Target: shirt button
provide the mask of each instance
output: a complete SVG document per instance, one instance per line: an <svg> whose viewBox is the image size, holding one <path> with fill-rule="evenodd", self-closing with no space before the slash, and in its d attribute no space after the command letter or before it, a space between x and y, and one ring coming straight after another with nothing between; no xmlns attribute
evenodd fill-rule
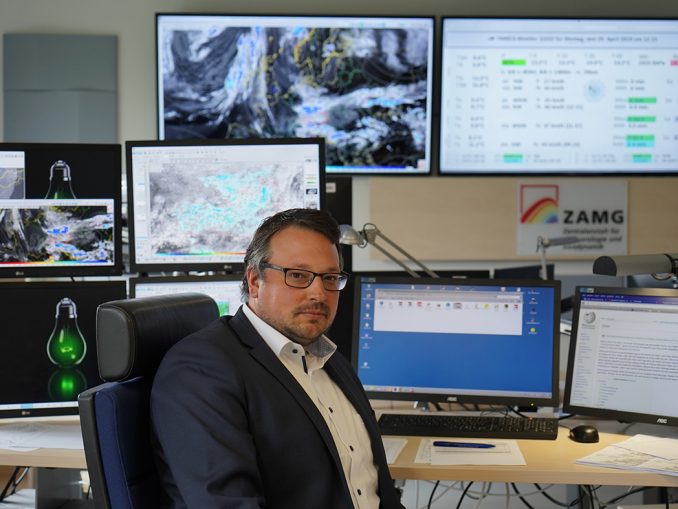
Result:
<svg viewBox="0 0 678 509"><path fill-rule="evenodd" d="M293 354L297 354L298 353L298 349L293 349L292 352Z"/></svg>
<svg viewBox="0 0 678 509"><path fill-rule="evenodd" d="M358 495L362 495L362 493L360 489L357 489L357 493Z"/></svg>
<svg viewBox="0 0 678 509"><path fill-rule="evenodd" d="M354 447L351 445L349 445L349 448L352 453L354 451Z"/></svg>
<svg viewBox="0 0 678 509"><path fill-rule="evenodd" d="M332 407L328 407L329 412L332 413L333 413L333 411Z"/></svg>

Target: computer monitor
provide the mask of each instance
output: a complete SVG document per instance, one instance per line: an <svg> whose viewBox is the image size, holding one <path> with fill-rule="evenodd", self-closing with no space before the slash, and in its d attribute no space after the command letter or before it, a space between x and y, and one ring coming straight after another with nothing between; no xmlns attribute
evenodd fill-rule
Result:
<svg viewBox="0 0 678 509"><path fill-rule="evenodd" d="M0 386L0 417L27 417L77 414L77 395L85 389L102 383L98 374L95 324L97 307L104 302L126 298L126 281L80 282L33 282L0 282L0 316L5 344L5 353L0 360L0 369L4 382Z"/></svg>
<svg viewBox="0 0 678 509"><path fill-rule="evenodd" d="M121 146L116 144L0 143L0 277L118 275L122 273L121 172Z"/></svg>
<svg viewBox="0 0 678 509"><path fill-rule="evenodd" d="M384 399L534 406L556 406L558 399L558 373L560 286L559 281L477 280L444 280L428 278L359 277L355 283L354 355L353 362L369 398Z"/></svg>
<svg viewBox="0 0 678 509"><path fill-rule="evenodd" d="M678 64L678 19L617 19L471 18L447 17L442 20L442 52L439 168L441 174L549 175L562 174L572 175L675 174L678 168L678 139L674 135L678 104L675 100L675 71Z"/></svg>
<svg viewBox="0 0 678 509"><path fill-rule="evenodd" d="M434 17L414 17L175 14L156 15L157 57L158 139L278 137L322 137L327 140L327 173L421 175L430 173L431 161L434 25Z"/></svg>
<svg viewBox="0 0 678 509"><path fill-rule="evenodd" d="M575 294L574 311L563 406L564 411L576 414L633 422L678 426L677 379L678 352L678 290L650 288L595 287L577 286Z"/></svg>
<svg viewBox="0 0 678 509"><path fill-rule="evenodd" d="M493 277L497 279L541 279L541 265L526 265L524 266L506 267L494 269ZM546 264L547 279L554 279L554 264Z"/></svg>
<svg viewBox="0 0 678 509"><path fill-rule="evenodd" d="M242 277L235 275L227 275L225 276L191 276L130 278L130 298L154 296L190 292L203 293L213 298L218 306L220 316L233 315L242 303L240 290Z"/></svg>
<svg viewBox="0 0 678 509"><path fill-rule="evenodd" d="M320 138L297 139L130 141L126 143L128 182L128 206L130 234L130 264L134 272L193 271L241 271L245 252L255 230L266 217L290 208L323 208L325 195L324 142Z"/></svg>

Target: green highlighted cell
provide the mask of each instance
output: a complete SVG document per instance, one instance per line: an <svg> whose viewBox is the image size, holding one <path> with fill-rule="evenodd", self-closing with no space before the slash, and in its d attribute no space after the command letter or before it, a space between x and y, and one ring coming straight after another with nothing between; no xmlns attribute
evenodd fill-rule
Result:
<svg viewBox="0 0 678 509"><path fill-rule="evenodd" d="M631 116L627 117L627 122L640 123L649 123L656 122L656 117L654 116Z"/></svg>
<svg viewBox="0 0 678 509"><path fill-rule="evenodd" d="M504 153L503 158L504 163L519 163L523 162L524 157L523 154L505 154Z"/></svg>
<svg viewBox="0 0 678 509"><path fill-rule="evenodd" d="M652 162L652 155L650 154L633 154L632 157L632 161L635 163L648 163Z"/></svg>
<svg viewBox="0 0 678 509"><path fill-rule="evenodd" d="M634 148L645 147L645 148L654 147L655 143L655 135L627 135L625 139L626 139L626 146L630 148Z"/></svg>
<svg viewBox="0 0 678 509"><path fill-rule="evenodd" d="M509 66L525 66L526 64L526 60L524 59L503 59L502 61L502 65Z"/></svg>
<svg viewBox="0 0 678 509"><path fill-rule="evenodd" d="M630 97L628 100L629 103L636 104L654 104L658 101L656 97Z"/></svg>

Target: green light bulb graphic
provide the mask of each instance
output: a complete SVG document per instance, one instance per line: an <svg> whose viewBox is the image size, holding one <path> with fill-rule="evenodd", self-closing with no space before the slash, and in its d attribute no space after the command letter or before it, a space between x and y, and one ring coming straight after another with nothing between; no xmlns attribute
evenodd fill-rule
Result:
<svg viewBox="0 0 678 509"><path fill-rule="evenodd" d="M87 348L85 340L79 328L77 321L77 311L76 304L69 298L65 297L60 300L56 307L56 319L54 328L47 342L47 353L49 358L52 363L60 367L70 367L78 365L85 357Z"/></svg>
<svg viewBox="0 0 678 509"><path fill-rule="evenodd" d="M87 388L87 382L85 376L76 368L58 368L52 374L48 382L48 393L51 401L73 401L77 399L77 396Z"/></svg>
<svg viewBox="0 0 678 509"><path fill-rule="evenodd" d="M71 187L71 171L69 165L62 160L58 160L50 167L50 184L45 199L72 199L76 198Z"/></svg>

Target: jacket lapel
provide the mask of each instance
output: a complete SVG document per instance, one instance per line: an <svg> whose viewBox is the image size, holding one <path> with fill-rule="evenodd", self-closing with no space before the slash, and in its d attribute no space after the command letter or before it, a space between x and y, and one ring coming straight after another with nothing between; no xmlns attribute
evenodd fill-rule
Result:
<svg viewBox="0 0 678 509"><path fill-rule="evenodd" d="M342 471L340 460L332 435L324 419L315 405L293 376L277 357L245 316L240 308L235 315L228 321L229 325L235 332L238 337L250 350L250 355L274 377L278 380L299 404L317 429L331 454L338 468Z"/></svg>

